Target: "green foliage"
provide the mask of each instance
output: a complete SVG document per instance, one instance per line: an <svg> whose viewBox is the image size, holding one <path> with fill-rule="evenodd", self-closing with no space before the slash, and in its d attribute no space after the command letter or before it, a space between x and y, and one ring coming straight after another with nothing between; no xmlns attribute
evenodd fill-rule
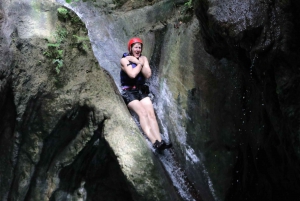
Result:
<svg viewBox="0 0 300 201"><path fill-rule="evenodd" d="M70 12L67 8L61 7L57 9L58 19L63 22L70 22L74 25L78 25L81 26L83 24L81 20L77 15L72 12ZM64 32L60 32L57 34L64 35L66 34Z"/></svg>
<svg viewBox="0 0 300 201"><path fill-rule="evenodd" d="M63 65L63 60L61 59L55 59L51 62L54 64L56 64L56 68L55 69L58 75L60 73L60 69Z"/></svg>
<svg viewBox="0 0 300 201"><path fill-rule="evenodd" d="M76 17L72 17L71 20L71 22L76 24L77 23L82 21L80 19L77 15Z"/></svg>
<svg viewBox="0 0 300 201"><path fill-rule="evenodd" d="M50 47L59 47L61 45L57 43L48 43L47 46Z"/></svg>
<svg viewBox="0 0 300 201"><path fill-rule="evenodd" d="M47 43L47 52L46 50L43 54L47 57L51 59L52 59L52 63L57 65L56 66L55 69L57 74L61 73L60 72L60 69L63 65L63 52L64 52L61 48L60 50L60 46L63 41L67 36L68 33L66 29L61 27L57 27L55 34L53 34L53 37L55 41L55 43Z"/></svg>
<svg viewBox="0 0 300 201"><path fill-rule="evenodd" d="M180 7L179 5L179 9L180 15L178 19L178 22L186 23L190 21L191 20L194 13L193 11L194 7L193 9L194 4L194 0L187 0L183 5L182 3Z"/></svg>
<svg viewBox="0 0 300 201"><path fill-rule="evenodd" d="M82 37L75 35L72 36L77 39L77 42L80 42L89 40L89 38L87 37Z"/></svg>
<svg viewBox="0 0 300 201"><path fill-rule="evenodd" d="M54 35L55 38L57 42L58 43L60 44L66 37L68 33L66 29L64 28L57 28L57 30L55 34Z"/></svg>
<svg viewBox="0 0 300 201"><path fill-rule="evenodd" d="M187 8L185 9L189 9L193 8L193 3L192 5L193 1L194 0L189 0L183 5Z"/></svg>
<svg viewBox="0 0 300 201"><path fill-rule="evenodd" d="M43 55L45 55L47 57L51 57L51 53L49 51L45 51L44 53L43 51Z"/></svg>
<svg viewBox="0 0 300 201"><path fill-rule="evenodd" d="M78 2L80 0L64 0L67 2L65 3L70 3L74 1L74 2Z"/></svg>
<svg viewBox="0 0 300 201"><path fill-rule="evenodd" d="M72 36L74 37L76 41L75 43L78 49L83 51L88 52L89 48L87 44L88 41L89 43L89 38L87 37L83 37L75 35Z"/></svg>
<svg viewBox="0 0 300 201"><path fill-rule="evenodd" d="M60 6L57 10L59 14L63 15L67 15L68 14L68 10L65 8L61 7Z"/></svg>
<svg viewBox="0 0 300 201"><path fill-rule="evenodd" d="M87 52L89 48L88 48L87 44L84 43L83 45L83 49Z"/></svg>
<svg viewBox="0 0 300 201"><path fill-rule="evenodd" d="M57 9L58 17L65 19L69 18L68 17L68 10L66 8L60 7Z"/></svg>

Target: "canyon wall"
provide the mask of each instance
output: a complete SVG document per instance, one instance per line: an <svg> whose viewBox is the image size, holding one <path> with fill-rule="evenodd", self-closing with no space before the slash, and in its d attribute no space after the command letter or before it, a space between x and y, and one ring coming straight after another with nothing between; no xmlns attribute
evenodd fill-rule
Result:
<svg viewBox="0 0 300 201"><path fill-rule="evenodd" d="M1 200L62 200L66 199L81 200L95 200L100 197L109 200L187 200L178 195L169 178L174 172L165 172L156 156L152 152L128 111L119 93L119 59L126 49L128 39L136 35L144 40L143 54L149 58L153 76L149 81L152 96L163 138L173 143L172 154L186 176L185 180L200 197L194 196L194 200L291 200L299 196L299 75L299 15L300 5L295 1L252 0L247 2L232 0L196 0L192 1L178 0L121 0L117 1L103 0L78 1L67 4L62 0L57 1L75 11L80 18L70 11L57 10L60 6L52 1L25 1L1 1L0 64L0 108Z"/></svg>
<svg viewBox="0 0 300 201"><path fill-rule="evenodd" d="M0 109L1 116L0 127L0 151L1 155L0 176L0 200L96 200L100 199L107 200L177 200L177 194L165 175L160 163L149 148L127 109L117 87L108 72L102 69L93 54L87 30L78 16L69 10L52 1L1 1L1 73L0 92L1 96Z"/></svg>

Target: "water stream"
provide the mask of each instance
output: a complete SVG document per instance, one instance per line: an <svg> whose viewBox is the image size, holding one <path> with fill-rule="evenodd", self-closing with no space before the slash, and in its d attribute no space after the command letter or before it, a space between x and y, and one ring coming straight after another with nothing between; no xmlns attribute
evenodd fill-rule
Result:
<svg viewBox="0 0 300 201"><path fill-rule="evenodd" d="M90 39L95 56L99 62L100 66L109 72L114 79L117 86L119 87L119 69L120 71L119 63L120 57L125 50L127 37L126 39L122 39L119 25L117 23L121 23L119 18L112 15L108 15L97 8L89 6L85 3L68 4L63 0L57 0L57 2L73 10L83 21L85 23L88 30ZM190 181L189 182L185 173L179 165L172 150L165 150L163 154L159 154L157 155L166 171L167 171L169 176L183 201L198 201L202 200ZM177 138L184 138L180 140L185 150L186 156L186 160L194 164L198 165L205 176L211 192L214 196L214 191L207 172L205 168L200 161L198 157L194 154L194 150L186 144L186 133L185 129L178 125L178 129L179 129ZM164 81L161 87L162 91L160 93L164 100L164 103L153 103L162 128L163 138L167 141L169 141L169 136L167 126L162 123L165 115L164 108L166 103L172 107L173 102L167 86ZM156 82L152 86L158 87L158 79L153 78L151 81ZM152 144L148 141L149 146L152 150ZM154 94L157 98L159 98L159 94ZM174 114L177 118L179 114ZM153 89L153 91L157 91L157 89Z"/></svg>

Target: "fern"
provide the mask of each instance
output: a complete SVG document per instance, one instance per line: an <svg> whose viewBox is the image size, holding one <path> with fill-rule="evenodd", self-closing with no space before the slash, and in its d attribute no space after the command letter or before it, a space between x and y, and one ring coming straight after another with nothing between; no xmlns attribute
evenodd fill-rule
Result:
<svg viewBox="0 0 300 201"><path fill-rule="evenodd" d="M77 39L77 42L80 42L85 41L90 39L87 37L82 37L75 35L72 36Z"/></svg>
<svg viewBox="0 0 300 201"><path fill-rule="evenodd" d="M50 47L59 47L61 45L58 43L48 43L47 46Z"/></svg>
<svg viewBox="0 0 300 201"><path fill-rule="evenodd" d="M54 64L57 64L55 69L58 75L60 73L60 69L63 65L63 60L59 59L55 59L51 62Z"/></svg>

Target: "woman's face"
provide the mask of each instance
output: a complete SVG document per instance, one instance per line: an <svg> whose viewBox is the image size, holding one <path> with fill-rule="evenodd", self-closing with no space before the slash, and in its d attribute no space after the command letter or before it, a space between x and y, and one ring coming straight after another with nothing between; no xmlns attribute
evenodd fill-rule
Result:
<svg viewBox="0 0 300 201"><path fill-rule="evenodd" d="M134 57L138 57L137 58L141 56L142 48L141 44L139 43L135 43L132 47L131 52L132 50L132 54Z"/></svg>

